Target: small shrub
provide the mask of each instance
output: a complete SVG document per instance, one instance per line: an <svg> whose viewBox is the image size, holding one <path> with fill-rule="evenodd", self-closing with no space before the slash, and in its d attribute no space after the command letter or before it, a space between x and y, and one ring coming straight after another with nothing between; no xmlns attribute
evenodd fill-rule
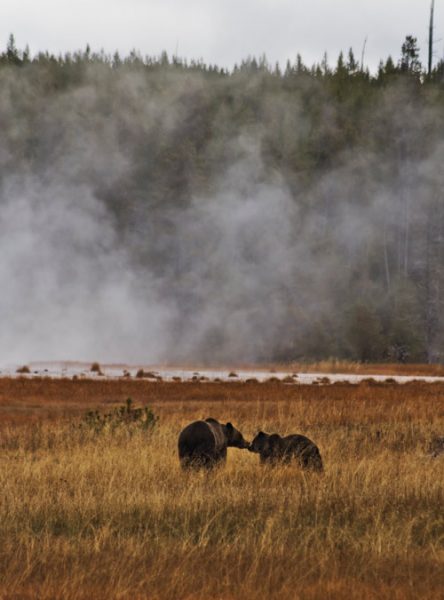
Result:
<svg viewBox="0 0 444 600"><path fill-rule="evenodd" d="M179 376L173 376L172 379L174 382L181 382L182 380L183 379Z"/></svg>
<svg viewBox="0 0 444 600"><path fill-rule="evenodd" d="M245 383L251 384L255 384L259 383L258 379L254 378L249 378L245 380Z"/></svg>
<svg viewBox="0 0 444 600"><path fill-rule="evenodd" d="M362 380L360 382L362 385L375 386L381 385L381 382L379 382L373 378L366 378Z"/></svg>
<svg viewBox="0 0 444 600"><path fill-rule="evenodd" d="M444 437L440 437L436 436L438 437L433 438L430 443L429 446L429 454L433 457L435 458L439 456L444 456Z"/></svg>
<svg viewBox="0 0 444 600"><path fill-rule="evenodd" d="M97 362L93 362L90 368L90 371L93 372L100 374L102 374L101 368L99 363Z"/></svg>
<svg viewBox="0 0 444 600"><path fill-rule="evenodd" d="M22 367L17 368L16 373L25 374L29 374L31 373L30 369L27 365L23 365Z"/></svg>
<svg viewBox="0 0 444 600"><path fill-rule="evenodd" d="M281 380L277 377L273 377L275 376L271 377L266 380L268 384L269 383L281 383Z"/></svg>
<svg viewBox="0 0 444 600"><path fill-rule="evenodd" d="M237 378L238 376L238 374L232 371L231 371L228 376L228 377L233 378Z"/></svg>
<svg viewBox="0 0 444 600"><path fill-rule="evenodd" d="M136 376L138 378L148 378L161 380L162 378L155 373L150 371L144 371L143 368L137 371Z"/></svg>
<svg viewBox="0 0 444 600"><path fill-rule="evenodd" d="M153 429L158 421L158 418L148 406L137 408L133 408L132 403L132 399L128 398L123 406L112 410L107 413L101 413L97 410L87 412L80 423L80 428L92 431L97 435L106 431L113 431L124 428L129 431L138 430L149 431Z"/></svg>
<svg viewBox="0 0 444 600"><path fill-rule="evenodd" d="M290 384L294 384L295 382L293 377L291 376L285 376L282 380L283 383Z"/></svg>

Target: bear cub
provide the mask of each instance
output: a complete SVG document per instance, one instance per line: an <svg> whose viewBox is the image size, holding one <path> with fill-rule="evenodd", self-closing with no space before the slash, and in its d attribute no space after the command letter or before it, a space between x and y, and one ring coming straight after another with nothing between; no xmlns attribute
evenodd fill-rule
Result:
<svg viewBox="0 0 444 600"><path fill-rule="evenodd" d="M270 465L287 464L294 460L298 461L302 468L319 472L323 472L323 465L321 456L318 447L308 438L302 435L296 434L290 435L283 437L277 434L267 434L261 431L254 438L249 447L250 452L259 453L261 463Z"/></svg>

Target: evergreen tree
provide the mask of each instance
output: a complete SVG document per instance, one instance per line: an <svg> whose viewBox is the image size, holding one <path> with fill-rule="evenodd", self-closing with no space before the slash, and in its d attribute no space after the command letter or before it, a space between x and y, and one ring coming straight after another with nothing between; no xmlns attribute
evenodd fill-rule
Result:
<svg viewBox="0 0 444 600"><path fill-rule="evenodd" d="M416 38L407 36L398 67L389 56L380 63L377 74L361 72L351 49L346 59L341 52L332 72L325 54L321 64L305 66L300 55L281 72L280 66L270 67L265 58L250 57L229 71L198 61L169 60L167 54L144 58L135 50L125 57L86 50L56 57L44 51L31 58L29 50L20 51L11 35L0 59L2 82L2 136L0 204L12 201L7 190L29 177L45 181L57 172L57 183L92 190L115 228L135 266L161 282L171 298L178 300L181 331L187 334L186 323L224 290L230 289L229 305L234 315L241 314L247 331L261 331L260 355L268 359L327 358L331 355L362 360L444 360L444 212L442 199L441 140L444 123L443 61L436 65L430 79L422 77ZM223 356L230 344L229 327L222 337L211 335L229 318L223 315L202 334L200 348L208 351L219 339ZM211 293L204 297L193 273L197 273Z"/></svg>
<svg viewBox="0 0 444 600"><path fill-rule="evenodd" d="M7 44L6 53L7 63L14 65L21 65L22 61L21 61L19 52L17 49L15 42L15 38L13 34L10 34Z"/></svg>
<svg viewBox="0 0 444 600"><path fill-rule="evenodd" d="M354 56L353 50L354 49L350 48L348 54L347 68L349 72L349 73L353 74L359 70L359 64L356 60Z"/></svg>
<svg viewBox="0 0 444 600"><path fill-rule="evenodd" d="M406 73L410 73L414 75L419 75L421 72L421 64L419 60L419 49L417 43L417 38L410 35L407 35L402 46L402 52L400 61L399 65L402 72Z"/></svg>

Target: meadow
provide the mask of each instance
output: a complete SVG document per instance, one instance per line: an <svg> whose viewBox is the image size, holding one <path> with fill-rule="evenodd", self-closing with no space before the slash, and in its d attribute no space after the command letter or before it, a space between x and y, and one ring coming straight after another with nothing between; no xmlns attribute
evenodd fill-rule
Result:
<svg viewBox="0 0 444 600"><path fill-rule="evenodd" d="M444 579L444 458L433 459L428 455L430 441L437 435L444 435L444 384L408 383L311 385L268 383L171 383L129 379L93 380L4 378L0 382L0 598L5 600L34 598L93 599L117 598L177 600L354 599L442 599ZM274 468L260 467L258 457L244 450L229 449L227 466L210 473L184 473L179 468L176 444L180 429L191 420L210 417L233 422L249 441L258 430L305 434L319 445L326 470L322 476L302 472L295 466ZM84 415L93 409L103 414L123 405L131 397L134 407L148 406L159 419L148 428L126 423L108 424L98 429Z"/></svg>

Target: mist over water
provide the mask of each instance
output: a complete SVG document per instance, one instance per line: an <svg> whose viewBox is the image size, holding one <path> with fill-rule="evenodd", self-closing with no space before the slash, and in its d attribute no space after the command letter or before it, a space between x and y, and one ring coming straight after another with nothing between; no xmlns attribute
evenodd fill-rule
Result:
<svg viewBox="0 0 444 600"><path fill-rule="evenodd" d="M88 360L136 362L227 362L333 357L383 358L392 347L408 346L410 354L438 356L443 337L440 317L444 212L441 206L443 144L438 131L444 114L435 97L420 97L415 87L394 80L363 107L346 107L326 85L307 76L293 83L290 89L267 73L215 76L167 67L149 70L129 65L112 70L108 65L87 64L67 83L50 65L34 64L24 69L0 68L0 250L1 296L0 364L36 360Z"/></svg>

